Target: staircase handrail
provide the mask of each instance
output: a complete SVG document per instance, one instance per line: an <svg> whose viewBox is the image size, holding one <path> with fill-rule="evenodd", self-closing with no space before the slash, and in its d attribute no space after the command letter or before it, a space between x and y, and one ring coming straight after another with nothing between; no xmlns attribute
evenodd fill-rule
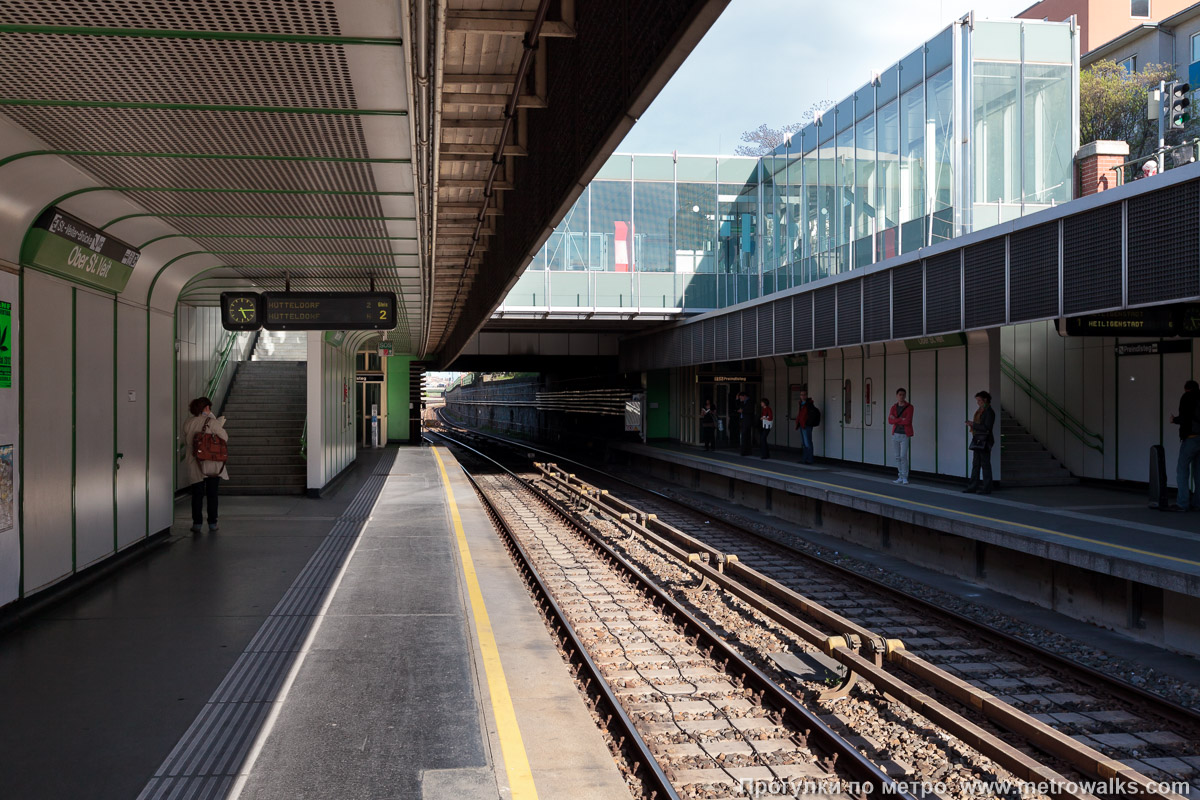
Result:
<svg viewBox="0 0 1200 800"><path fill-rule="evenodd" d="M300 439L300 454L303 459L307 461L307 421L306 419L304 425Z"/></svg>
<svg viewBox="0 0 1200 800"><path fill-rule="evenodd" d="M1005 356L1001 356L1001 368L1003 373L1034 402L1045 411L1067 431L1085 446L1103 454L1104 438L1102 434L1094 432L1051 397L1040 387L1018 369L1014 363Z"/></svg>
<svg viewBox="0 0 1200 800"><path fill-rule="evenodd" d="M211 399L216 393L225 370L227 368L234 345L240 336L240 332L228 331L225 339L215 352L213 358L216 363L206 389L205 396Z"/></svg>

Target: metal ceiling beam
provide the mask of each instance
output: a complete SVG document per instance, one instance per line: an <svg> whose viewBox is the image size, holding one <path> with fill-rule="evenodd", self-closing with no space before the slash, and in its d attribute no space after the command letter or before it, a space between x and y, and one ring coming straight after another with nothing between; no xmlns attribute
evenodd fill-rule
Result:
<svg viewBox="0 0 1200 800"><path fill-rule="evenodd" d="M204 153L114 151L62 149L45 149L19 152L0 159L0 168L12 162L26 158L46 155L76 157L135 158L252 161L318 163L361 163L410 164L412 158L392 159L339 157L264 155Z"/></svg>
<svg viewBox="0 0 1200 800"><path fill-rule="evenodd" d="M466 119L444 118L440 124L443 129L486 129L499 128L503 127L504 121L500 119Z"/></svg>
<svg viewBox="0 0 1200 800"><path fill-rule="evenodd" d="M462 105L500 108L508 104L509 96L504 94L457 92L443 92L442 97L443 105ZM528 94L522 94L517 98L516 108L546 108L547 104L544 98Z"/></svg>
<svg viewBox="0 0 1200 800"><path fill-rule="evenodd" d="M495 145L479 144L464 144L449 142L443 142L440 146L440 151L443 156L475 156L489 159L495 156ZM529 153L523 146L509 144L505 146L503 156L525 156Z"/></svg>
<svg viewBox="0 0 1200 800"><path fill-rule="evenodd" d="M457 217L469 216L472 217L477 217L481 210L479 206L475 204L443 203L438 205L438 216ZM500 209L494 206L490 206L482 211L486 215L500 215L504 212Z"/></svg>
<svg viewBox="0 0 1200 800"><path fill-rule="evenodd" d="M308 220L327 221L401 221L416 222L416 217L360 216L287 215L220 214L168 212L170 213L136 213L119 216L100 226L98 230L103 231L111 226L123 221L136 218L165 218L226 219Z"/></svg>
<svg viewBox="0 0 1200 800"><path fill-rule="evenodd" d="M446 26L448 31L455 31L516 36L524 36L534 29L534 12L499 11L467 11L451 10L446 12ZM540 27L539 36L549 38L575 38L575 29L563 21L543 21Z"/></svg>
<svg viewBox="0 0 1200 800"><path fill-rule="evenodd" d="M488 180L476 179L440 178L438 182L439 188L456 189L486 189L488 185ZM513 187L511 183L499 181L493 181L490 187L494 190L503 191L511 190Z"/></svg>
<svg viewBox="0 0 1200 800"><path fill-rule="evenodd" d="M457 74L445 74L443 77L443 84L507 84L511 85L515 79L514 74L473 74L459 73Z"/></svg>

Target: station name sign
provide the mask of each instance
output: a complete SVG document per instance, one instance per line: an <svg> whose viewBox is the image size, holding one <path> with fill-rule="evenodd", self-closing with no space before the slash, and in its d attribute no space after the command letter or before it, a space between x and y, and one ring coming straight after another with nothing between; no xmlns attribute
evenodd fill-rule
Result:
<svg viewBox="0 0 1200 800"><path fill-rule="evenodd" d="M26 236L21 252L21 264L53 273L73 282L116 293L123 291L140 256L138 250L114 238L56 207L51 207L36 220Z"/></svg>
<svg viewBox="0 0 1200 800"><path fill-rule="evenodd" d="M391 330L397 326L397 300L395 294L387 292L226 292L221 295L222 324L227 330L255 330L259 328L275 331L309 331Z"/></svg>
<svg viewBox="0 0 1200 800"><path fill-rule="evenodd" d="M1165 306L1158 306L1124 310L1098 314L1066 318L1065 323L1066 336L1152 337L1200 337L1200 304L1184 303Z"/></svg>

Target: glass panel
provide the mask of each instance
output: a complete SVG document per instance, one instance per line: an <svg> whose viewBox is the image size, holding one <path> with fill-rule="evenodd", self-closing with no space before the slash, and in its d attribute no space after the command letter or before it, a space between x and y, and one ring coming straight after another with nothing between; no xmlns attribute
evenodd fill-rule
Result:
<svg viewBox="0 0 1200 800"><path fill-rule="evenodd" d="M761 159L762 173L762 195L763 201L760 237L759 245L762 251L763 262L769 269L774 265L776 240L775 187L775 178L773 174L775 159L772 155Z"/></svg>
<svg viewBox="0 0 1200 800"><path fill-rule="evenodd" d="M837 190L834 201L834 210L836 222L836 247L841 248L847 247L851 240L853 229L855 170L854 143L854 129L850 128L838 134L836 152ZM834 270L839 272L847 267L846 253L840 251Z"/></svg>
<svg viewBox="0 0 1200 800"><path fill-rule="evenodd" d="M696 274L694 275L677 275L676 279L681 283L684 295L684 307L688 310L710 310L718 307L717 303L716 280L718 276L713 274Z"/></svg>
<svg viewBox="0 0 1200 800"><path fill-rule="evenodd" d="M1063 65L1027 64L1025 68L1025 87L1023 113L1024 171L1025 202L1041 203L1064 202L1071 198L1072 160L1071 150L1071 67Z"/></svg>
<svg viewBox="0 0 1200 800"><path fill-rule="evenodd" d="M735 183L744 184L756 180L758 160L754 158L743 158L723 158L719 160L718 172L720 183Z"/></svg>
<svg viewBox="0 0 1200 800"><path fill-rule="evenodd" d="M668 274L642 274L638 276L639 306L645 308L677 308L681 306L680 299L676 294L675 276Z"/></svg>
<svg viewBox="0 0 1200 800"><path fill-rule="evenodd" d="M676 255L676 271L681 272L711 273L715 271L715 236L717 221L717 188L715 183L703 183L679 182L677 186L677 223L678 239Z"/></svg>
<svg viewBox="0 0 1200 800"><path fill-rule="evenodd" d="M1021 61L1021 24L1017 22L993 21L977 21L971 34L972 58L976 61L986 60L993 61Z"/></svg>
<svg viewBox="0 0 1200 800"><path fill-rule="evenodd" d="M674 220L675 200L674 184L669 182L634 181L634 225L632 233L634 241L634 261L636 270L643 272L672 272L675 268Z"/></svg>
<svg viewBox="0 0 1200 800"><path fill-rule="evenodd" d="M855 104L855 117L856 121L864 118L865 116L874 112L874 85L868 84L857 90L853 96Z"/></svg>
<svg viewBox="0 0 1200 800"><path fill-rule="evenodd" d="M853 107L854 100L852 96L845 99L836 106L835 113L836 129L839 133L852 125L854 120Z"/></svg>
<svg viewBox="0 0 1200 800"><path fill-rule="evenodd" d="M835 117L833 110L828 110L822 120L822 124L818 127L819 141L820 145L824 145L833 139L836 132Z"/></svg>
<svg viewBox="0 0 1200 800"><path fill-rule="evenodd" d="M504 303L506 307L523 307L527 306L540 307L545 307L545 272L539 269L536 273L527 272L521 276L506 297Z"/></svg>
<svg viewBox="0 0 1200 800"><path fill-rule="evenodd" d="M1026 62L1045 62L1070 64L1072 60L1072 39L1069 26L1063 25L1040 24L1028 22L1024 24L1024 50L1023 57Z"/></svg>
<svg viewBox="0 0 1200 800"><path fill-rule="evenodd" d="M788 166L787 203L787 237L783 254L789 264L794 284L799 282L798 262L805 254L807 227L804 223L804 190L803 185L805 165L805 159L799 154L792 156ZM815 181L815 173L810 180Z"/></svg>
<svg viewBox="0 0 1200 800"><path fill-rule="evenodd" d="M605 308L631 308L636 305L634 297L633 285L634 273L594 273L596 292L595 306Z"/></svg>
<svg viewBox="0 0 1200 800"><path fill-rule="evenodd" d="M972 114L974 175L974 202L979 203L1004 203L1019 202L1020 188L1020 134L1018 97L1020 82L1020 66L1016 64L985 62L974 62L974 106Z"/></svg>
<svg viewBox="0 0 1200 800"><path fill-rule="evenodd" d="M899 221L900 192L899 125L898 102L894 100L880 108L877 117L876 146L877 164L877 234L876 261L898 254L896 235L894 229Z"/></svg>
<svg viewBox="0 0 1200 800"><path fill-rule="evenodd" d="M899 65L900 73L900 88L902 92L922 84L924 77L924 46L902 59Z"/></svg>
<svg viewBox="0 0 1200 800"><path fill-rule="evenodd" d="M788 244L788 230L790 215L788 208L787 167L788 162L787 158L776 158L772 189L773 215L775 225L772 233L775 242L773 260L769 262L763 261L767 266L784 267L790 262L790 254ZM779 288L784 288L786 284Z"/></svg>
<svg viewBox="0 0 1200 800"><path fill-rule="evenodd" d="M935 222L932 228L932 238L927 240L930 244L949 238L952 231L943 225L936 224L938 220L953 220L953 82L950 68L928 79L926 87L928 93L927 114L932 134L932 173L925 179L931 182L930 203L934 212ZM948 211L944 214L939 214L943 209Z"/></svg>
<svg viewBox="0 0 1200 800"><path fill-rule="evenodd" d="M932 147L932 139L926 141L927 119L924 100L924 86L920 84L901 96L901 108L902 128L901 132L902 154L900 165L900 218L902 222L923 218L927 213L926 185L927 167L931 160L927 156L927 147Z"/></svg>
<svg viewBox="0 0 1200 800"><path fill-rule="evenodd" d="M690 157L680 156L676 168L676 179L680 181L699 181L712 183L716 181L716 159L709 157Z"/></svg>
<svg viewBox="0 0 1200 800"><path fill-rule="evenodd" d="M674 180L674 160L669 156L635 156L633 164L633 179L668 181Z"/></svg>
<svg viewBox="0 0 1200 800"><path fill-rule="evenodd" d="M833 257L832 252L836 246L835 233L837 209L835 205L836 190L836 151L832 141L821 146L818 151L818 183L816 195L817 213L807 221L814 231L812 254L816 257L815 274L810 280L828 276L833 265Z"/></svg>
<svg viewBox="0 0 1200 800"><path fill-rule="evenodd" d="M875 227L876 201L875 151L876 147L875 116L870 116L858 122L856 128L856 144L854 196L855 202L854 229L854 238L859 239L872 236Z"/></svg>
<svg viewBox="0 0 1200 800"><path fill-rule="evenodd" d="M550 290L551 296L551 306L575 308L590 306L589 282L591 277L590 273L552 273Z"/></svg>
<svg viewBox="0 0 1200 800"><path fill-rule="evenodd" d="M553 270L585 270L589 268L588 257L588 238L587 233L590 186L583 193L549 239L545 248L549 267Z"/></svg>
<svg viewBox="0 0 1200 800"><path fill-rule="evenodd" d="M1150 17L1150 0L1131 0L1130 7L1130 17Z"/></svg>
<svg viewBox="0 0 1200 800"><path fill-rule="evenodd" d="M881 106L889 102L897 97L898 89L899 69L898 65L893 65L883 72L876 90L876 105Z"/></svg>
<svg viewBox="0 0 1200 800"><path fill-rule="evenodd" d="M614 155L608 159L604 165L599 171L593 180L629 180L631 177L631 156L625 155Z"/></svg>
<svg viewBox="0 0 1200 800"><path fill-rule="evenodd" d="M591 182L590 228L593 238L590 262L593 268L608 271L616 270L619 262L623 271L629 270L628 225L631 220L630 182L605 180ZM623 240L623 252L618 253L616 244L618 231Z"/></svg>
<svg viewBox="0 0 1200 800"><path fill-rule="evenodd" d="M1191 53L1190 62L1200 61L1200 34L1193 34L1190 39L1191 45L1190 49Z"/></svg>
<svg viewBox="0 0 1200 800"><path fill-rule="evenodd" d="M951 65L952 61L952 28L948 28L933 39L927 42L925 60L925 70L927 76L932 76L942 69Z"/></svg>

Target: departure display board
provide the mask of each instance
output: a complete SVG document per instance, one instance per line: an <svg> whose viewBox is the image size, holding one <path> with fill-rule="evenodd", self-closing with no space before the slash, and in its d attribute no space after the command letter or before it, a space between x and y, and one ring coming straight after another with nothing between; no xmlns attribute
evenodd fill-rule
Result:
<svg viewBox="0 0 1200 800"><path fill-rule="evenodd" d="M1148 337L1200 337L1200 304L1182 303L1174 305L1146 307L1067 318L1065 326L1067 336Z"/></svg>
<svg viewBox="0 0 1200 800"><path fill-rule="evenodd" d="M268 330L391 330L397 326L397 301L394 292L268 292L261 295L262 326Z"/></svg>

